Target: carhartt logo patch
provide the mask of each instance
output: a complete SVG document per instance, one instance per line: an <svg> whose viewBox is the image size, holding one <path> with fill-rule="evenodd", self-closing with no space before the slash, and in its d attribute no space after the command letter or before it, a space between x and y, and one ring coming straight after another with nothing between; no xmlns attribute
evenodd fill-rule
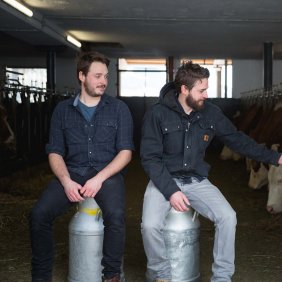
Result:
<svg viewBox="0 0 282 282"><path fill-rule="evenodd" d="M209 135L204 135L204 139L203 137L204 141L208 142L209 138Z"/></svg>

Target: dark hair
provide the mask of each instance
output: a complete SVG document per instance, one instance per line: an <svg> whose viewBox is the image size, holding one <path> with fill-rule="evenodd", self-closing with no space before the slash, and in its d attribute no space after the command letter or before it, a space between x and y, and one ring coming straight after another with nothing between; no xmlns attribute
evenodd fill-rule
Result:
<svg viewBox="0 0 282 282"><path fill-rule="evenodd" d="M181 86L184 85L190 90L194 87L195 83L197 80L201 80L205 78L209 78L210 73L208 69L200 66L199 64L193 64L192 61L184 61L181 66L177 71L174 81L175 86L178 93L182 92L181 91Z"/></svg>
<svg viewBox="0 0 282 282"><path fill-rule="evenodd" d="M110 61L107 57L102 54L97 52L92 51L90 52L85 52L80 54L77 60L77 78L80 84L79 75L80 71L81 72L86 76L92 63L95 62L100 62L104 64L108 67L110 63Z"/></svg>

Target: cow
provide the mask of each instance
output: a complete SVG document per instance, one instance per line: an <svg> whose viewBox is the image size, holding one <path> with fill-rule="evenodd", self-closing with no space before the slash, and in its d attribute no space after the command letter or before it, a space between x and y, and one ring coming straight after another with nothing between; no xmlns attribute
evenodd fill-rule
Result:
<svg viewBox="0 0 282 282"><path fill-rule="evenodd" d="M282 165L276 166L270 165L269 171L268 174L268 197L267 204L266 208L269 213L274 214L282 212ZM278 143L280 144L273 144L271 148L279 152L282 152L282 142ZM282 134L279 132L274 132L275 136L281 137Z"/></svg>
<svg viewBox="0 0 282 282"><path fill-rule="evenodd" d="M282 103L278 103L271 111L271 107L265 111L263 116L260 122L255 130L250 133L250 136L258 142L263 144L269 148L274 144L278 144L282 142L282 134L280 133L282 130ZM259 189L264 186L268 184L268 172L269 166L253 160L249 161L250 165L250 174L248 183L249 187L255 189Z"/></svg>
<svg viewBox="0 0 282 282"><path fill-rule="evenodd" d="M268 197L267 204L266 208L269 213L274 214L282 212L282 165L276 166L270 165L269 171L268 174Z"/></svg>
<svg viewBox="0 0 282 282"><path fill-rule="evenodd" d="M248 186L253 189L260 189L264 186L268 184L268 179L269 165L251 160L250 163L251 166L249 179Z"/></svg>

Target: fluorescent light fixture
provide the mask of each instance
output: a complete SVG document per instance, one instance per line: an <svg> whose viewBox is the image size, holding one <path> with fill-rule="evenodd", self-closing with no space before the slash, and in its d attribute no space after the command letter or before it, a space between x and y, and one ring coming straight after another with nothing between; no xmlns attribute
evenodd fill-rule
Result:
<svg viewBox="0 0 282 282"><path fill-rule="evenodd" d="M29 9L20 3L14 0L2 0L5 2L16 9L28 16L31 17L33 16L33 12Z"/></svg>
<svg viewBox="0 0 282 282"><path fill-rule="evenodd" d="M72 37L73 36L68 35L67 37L67 41L68 41L73 44L79 48L83 45L79 42L79 41Z"/></svg>

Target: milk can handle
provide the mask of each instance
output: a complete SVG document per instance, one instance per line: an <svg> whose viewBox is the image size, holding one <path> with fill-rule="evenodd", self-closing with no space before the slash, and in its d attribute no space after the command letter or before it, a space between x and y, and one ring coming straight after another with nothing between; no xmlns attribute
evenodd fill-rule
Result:
<svg viewBox="0 0 282 282"><path fill-rule="evenodd" d="M195 211L194 212L192 219L193 223L195 220L197 216L198 218L199 213Z"/></svg>
<svg viewBox="0 0 282 282"><path fill-rule="evenodd" d="M192 218L193 223L196 219L197 216L198 218L199 213L193 209L190 205L187 205L188 208L192 210L194 210L194 212Z"/></svg>

